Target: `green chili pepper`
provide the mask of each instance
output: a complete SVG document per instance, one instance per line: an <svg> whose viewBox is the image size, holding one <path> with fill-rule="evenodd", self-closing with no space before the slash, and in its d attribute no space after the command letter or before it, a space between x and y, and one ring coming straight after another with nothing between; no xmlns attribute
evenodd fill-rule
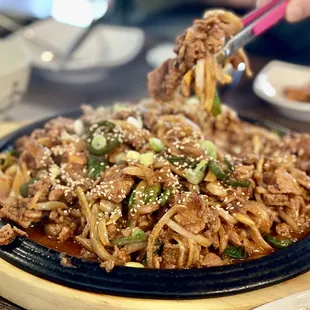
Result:
<svg viewBox="0 0 310 310"><path fill-rule="evenodd" d="M133 207L135 203L135 190L133 190L129 198L129 200L128 205L130 211Z"/></svg>
<svg viewBox="0 0 310 310"><path fill-rule="evenodd" d="M114 123L107 121L103 121L96 124L95 123L94 129L90 130L90 132L89 136L91 137L97 132L100 130L102 133L102 129L104 133L112 132L111 131L117 126Z"/></svg>
<svg viewBox="0 0 310 310"><path fill-rule="evenodd" d="M244 247L239 247L228 245L230 246L227 246L223 253L223 256L228 256L232 258L239 259L244 259L248 257L248 255Z"/></svg>
<svg viewBox="0 0 310 310"><path fill-rule="evenodd" d="M210 161L209 164L209 168L212 173L216 176L218 180L223 181L226 185L236 187L249 187L250 183L249 181L245 180L237 180L233 178L232 178L220 168L220 166L214 161Z"/></svg>
<svg viewBox="0 0 310 310"><path fill-rule="evenodd" d="M172 157L168 157L167 160L171 163L175 165L176 164L181 164L188 163L187 159L183 157L171 156Z"/></svg>
<svg viewBox="0 0 310 310"><path fill-rule="evenodd" d="M39 178L33 177L35 178L33 178L21 185L20 189L20 193L22 197L27 198L29 194L29 185L33 184L39 181Z"/></svg>
<svg viewBox="0 0 310 310"><path fill-rule="evenodd" d="M248 180L238 180L228 177L228 178L224 180L224 183L229 186L236 187L242 187L246 188L249 187L250 183Z"/></svg>
<svg viewBox="0 0 310 310"><path fill-rule="evenodd" d="M15 159L14 158L10 151L9 151L4 154L5 156L5 158L2 158L1 163L0 163L2 167L0 168L4 171L8 168L13 164Z"/></svg>
<svg viewBox="0 0 310 310"><path fill-rule="evenodd" d="M227 170L231 172L234 171L235 168L232 162L225 156L224 159L224 163L227 168Z"/></svg>
<svg viewBox="0 0 310 310"><path fill-rule="evenodd" d="M98 149L94 148L93 143L93 139L97 139L95 138L99 136L95 136L92 140L90 144L88 144L88 149L90 153L94 155L101 156L109 153L115 149L119 144L118 138L115 137L115 138L108 143L107 143L105 147L100 148L99 146Z"/></svg>
<svg viewBox="0 0 310 310"><path fill-rule="evenodd" d="M160 184L154 184L156 185L151 185L147 187L144 193L145 197L144 200L145 204L154 202L160 193L161 192L161 188Z"/></svg>
<svg viewBox="0 0 310 310"><path fill-rule="evenodd" d="M266 241L270 244L276 248L281 249L286 248L292 244L293 242L292 240L288 239L278 239L275 237L270 235L266 235L268 236L265 236Z"/></svg>
<svg viewBox="0 0 310 310"><path fill-rule="evenodd" d="M101 172L103 172L106 170L107 166L107 164L106 159L102 160L97 157L93 156L90 156L88 159L87 166L89 178L96 179L100 176Z"/></svg>
<svg viewBox="0 0 310 310"><path fill-rule="evenodd" d="M223 181L229 176L219 167L219 166L214 160L210 160L209 163L209 170L216 176L218 180Z"/></svg>
<svg viewBox="0 0 310 310"><path fill-rule="evenodd" d="M220 115L222 111L221 106L221 102L217 91L216 91L214 99L212 108L211 113L215 116Z"/></svg>
<svg viewBox="0 0 310 310"><path fill-rule="evenodd" d="M142 242L147 240L147 235L141 229L137 228L136 227L133 231L132 235L128 237L123 237L116 239L115 239L110 242L114 245L121 246Z"/></svg>
<svg viewBox="0 0 310 310"><path fill-rule="evenodd" d="M160 206L165 206L169 199L171 194L171 189L167 188L167 190L166 188L162 194L161 193L160 200Z"/></svg>
<svg viewBox="0 0 310 310"><path fill-rule="evenodd" d="M103 134L107 134L111 132L115 129L116 125L114 123L106 121L102 122L98 123L96 127L90 131L89 137L91 141L88 145L88 149L90 153L94 155L101 156L109 153L115 149L119 144L119 141L117 137L112 138L109 142L107 139Z"/></svg>

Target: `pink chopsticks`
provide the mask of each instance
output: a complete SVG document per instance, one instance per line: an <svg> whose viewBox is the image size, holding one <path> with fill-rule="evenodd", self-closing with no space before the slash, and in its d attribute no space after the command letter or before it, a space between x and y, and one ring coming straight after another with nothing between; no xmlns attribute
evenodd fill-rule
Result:
<svg viewBox="0 0 310 310"><path fill-rule="evenodd" d="M240 32L230 39L222 50L218 52L217 57L218 61L221 62L226 58L232 55L239 49L243 47L254 39L258 36L262 34L280 22L285 17L285 13L287 5L290 0L272 0L266 5L255 10L243 18L244 28Z"/></svg>
<svg viewBox="0 0 310 310"><path fill-rule="evenodd" d="M290 0L285 0L283 1L277 1L280 2L280 3L273 6L263 14L261 18L260 19L259 17L257 21L254 21L255 25L253 27L252 31L253 35L257 36L260 35L280 22L285 16L286 8L289 1Z"/></svg>

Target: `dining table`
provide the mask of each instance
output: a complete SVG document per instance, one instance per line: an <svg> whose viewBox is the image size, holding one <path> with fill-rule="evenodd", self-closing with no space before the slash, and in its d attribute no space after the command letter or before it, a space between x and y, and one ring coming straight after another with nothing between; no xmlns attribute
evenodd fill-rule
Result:
<svg viewBox="0 0 310 310"><path fill-rule="evenodd" d="M34 70L29 89L22 103L12 108L6 121L0 123L0 134L1 138L24 125L38 119L78 108L80 104L85 103L96 105L109 105L115 102L123 101L137 102L140 98L147 97L147 73L152 69L147 63L145 59L146 52L151 48L162 42L162 38L154 36L148 36L141 52L134 60L125 65L110 71L106 79L96 84L81 86L64 85L45 81ZM221 98L226 104L236 110L239 115L265 122L300 132L310 132L310 122L298 122L285 117L280 114L267 103L256 96L252 89L253 79L244 77L233 87L226 87L220 90ZM220 297L219 300L223 299L222 308L215 307L215 299L210 303L214 308L208 306L207 300L205 301L206 309L250 309L254 307L310 288L310 271L295 278L268 288L264 288L259 290L234 296ZM272 59L265 57L249 55L254 76ZM23 309L21 307L10 302L0 291L0 309L11 310ZM252 300L241 307L237 299ZM195 309L194 305L187 300L183 304ZM41 309L37 305L32 309ZM57 308L62 309L60 304ZM86 309L96 309L90 307ZM130 298L126 299L130 302Z"/></svg>

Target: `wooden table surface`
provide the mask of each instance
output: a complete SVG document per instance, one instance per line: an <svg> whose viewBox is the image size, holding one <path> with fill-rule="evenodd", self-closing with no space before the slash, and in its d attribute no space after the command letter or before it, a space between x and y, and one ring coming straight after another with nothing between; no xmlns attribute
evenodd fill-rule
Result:
<svg viewBox="0 0 310 310"><path fill-rule="evenodd" d="M242 79L241 83L235 88L224 91L222 96L223 100L236 110L241 115L263 120L268 120L297 131L301 131L310 132L310 121L307 123L296 122L282 116L267 104L255 96L252 90L252 80ZM301 276L289 283L285 283L275 286L273 291L271 288L257 291L257 296L261 297L261 304L305 289L310 288L310 271L306 274ZM139 88L133 95L132 90L132 82L126 86L126 79L132 79L127 75L124 76L122 86L124 89L121 93L121 97L126 95L129 100L138 98L136 96L145 96L145 90L141 90L146 86L144 79L145 75L150 68L144 63L140 61L135 61L133 67L129 65L125 68L129 71L135 69L137 74ZM21 126L21 122L9 122L7 123L0 123L0 137L8 133ZM268 59L258 58L252 58L252 66L255 74L268 62ZM1 297L1 290L0 293L0 309L14 310L22 308L12 304ZM119 86L119 78L123 71L117 72L112 73L112 78L108 81L108 85L117 81ZM33 98L37 90L32 85L29 97ZM115 96L114 100L109 98L101 103L105 104L110 103L117 99ZM273 299L267 298L267 294L273 293ZM251 293L251 298L255 298L256 294ZM281 287L286 289L281 293ZM239 298L246 294L241 294ZM97 103L101 100L95 100ZM300 282L302 285L298 286Z"/></svg>

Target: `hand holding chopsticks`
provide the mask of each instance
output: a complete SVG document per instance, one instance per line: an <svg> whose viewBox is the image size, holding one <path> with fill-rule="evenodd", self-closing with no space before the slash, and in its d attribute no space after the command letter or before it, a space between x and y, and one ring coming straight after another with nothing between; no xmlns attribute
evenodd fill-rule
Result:
<svg viewBox="0 0 310 310"><path fill-rule="evenodd" d="M290 22L297 22L305 18L310 17L310 1L308 0L292 0L288 5L286 11L286 19ZM257 1L259 6L264 5L270 1L267 0L259 0Z"/></svg>
<svg viewBox="0 0 310 310"><path fill-rule="evenodd" d="M257 37L261 35L284 19L286 10L289 0L272 0L265 5L253 11L249 14L244 17L243 20L244 28L238 33L230 39L221 51L217 54L217 58L218 62L224 62L224 60L234 54L238 50L243 47Z"/></svg>

